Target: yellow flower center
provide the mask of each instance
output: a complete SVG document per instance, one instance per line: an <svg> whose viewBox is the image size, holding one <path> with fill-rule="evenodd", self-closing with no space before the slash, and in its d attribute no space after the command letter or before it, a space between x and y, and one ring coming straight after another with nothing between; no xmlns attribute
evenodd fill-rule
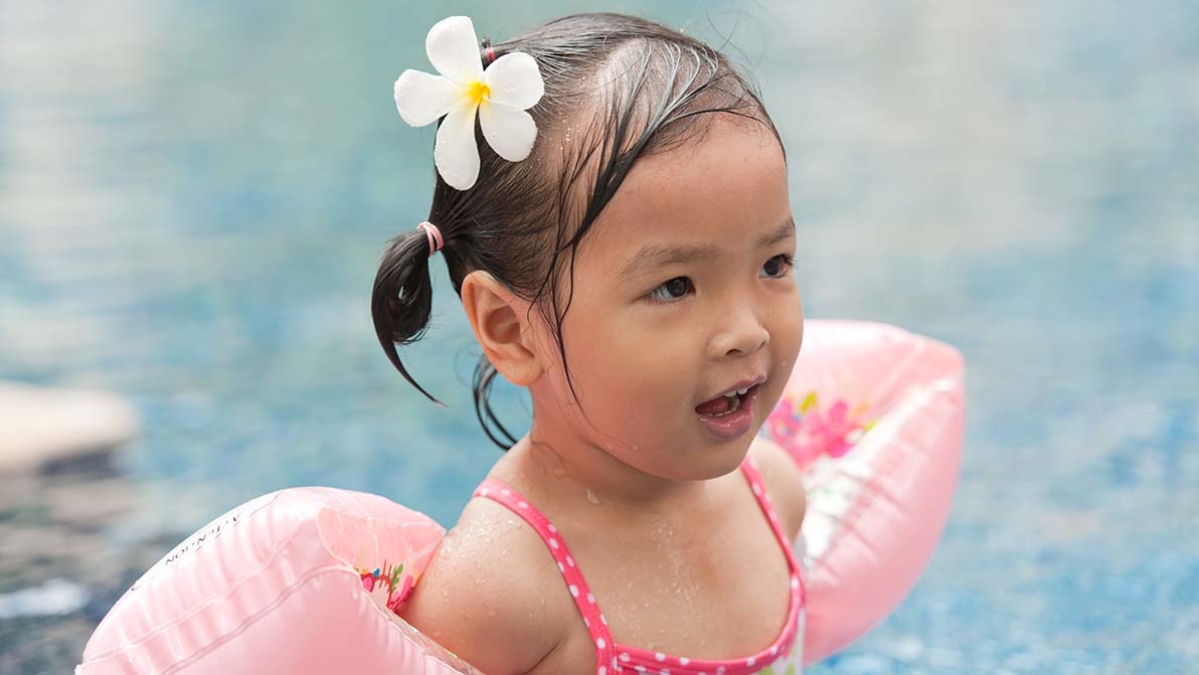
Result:
<svg viewBox="0 0 1199 675"><path fill-rule="evenodd" d="M467 96L476 106L487 100L489 100L491 93L490 87L481 81L474 81L469 87L467 91Z"/></svg>

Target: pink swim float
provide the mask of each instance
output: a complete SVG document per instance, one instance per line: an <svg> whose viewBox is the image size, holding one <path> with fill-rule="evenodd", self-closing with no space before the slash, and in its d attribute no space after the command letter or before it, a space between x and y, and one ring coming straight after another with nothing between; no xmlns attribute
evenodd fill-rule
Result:
<svg viewBox="0 0 1199 675"><path fill-rule="evenodd" d="M388 672L415 675L479 675L475 670L404 622L393 612L420 577L445 531L431 519L379 496L315 486L285 490L254 499L214 520L171 551L126 592L96 629L86 647L77 675L132 673L266 673ZM818 661L846 645L883 619L908 592L927 563L946 521L959 467L964 411L961 356L953 348L885 325L851 322L807 321L804 347L786 393L763 432L795 456L805 474L810 506L797 547L805 572L808 597L805 662Z"/></svg>
<svg viewBox="0 0 1199 675"><path fill-rule="evenodd" d="M947 520L959 470L964 424L963 360L953 347L882 324L841 321L806 321L803 348L785 393L762 431L789 451L802 468L808 493L808 508L797 547L808 591L807 626L804 644L806 664L818 661L838 651L885 618L909 592L930 559Z"/></svg>

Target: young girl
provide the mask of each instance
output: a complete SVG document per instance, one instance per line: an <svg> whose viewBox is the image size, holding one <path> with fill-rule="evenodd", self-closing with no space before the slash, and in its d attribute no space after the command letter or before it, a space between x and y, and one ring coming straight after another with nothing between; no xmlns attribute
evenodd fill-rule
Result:
<svg viewBox="0 0 1199 675"><path fill-rule="evenodd" d="M507 448L449 533L414 594L399 611L410 623L489 675L640 672L694 674L797 673L801 662L803 590L791 548L805 511L799 472L787 456L755 435L783 391L800 348L804 322L791 260L796 246L782 142L760 101L720 53L692 38L635 17L593 13L559 19L480 51L468 18L447 19L431 31L426 48L443 79L409 71L396 83L397 104L406 121L421 125L441 118L435 155L439 174L428 221L392 241L376 279L372 309L378 335L393 364L415 387L395 348L420 338L430 315L429 257L440 251L484 355L475 382L476 409L487 435ZM493 415L486 398L496 373L531 393L534 420L527 435L515 439Z"/></svg>

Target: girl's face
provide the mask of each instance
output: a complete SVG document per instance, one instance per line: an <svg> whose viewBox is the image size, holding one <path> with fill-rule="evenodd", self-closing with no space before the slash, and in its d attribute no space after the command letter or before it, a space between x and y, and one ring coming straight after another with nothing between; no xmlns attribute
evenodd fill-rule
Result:
<svg viewBox="0 0 1199 675"><path fill-rule="evenodd" d="M534 437L559 449L581 442L600 449L636 471L670 480L700 480L729 473L741 462L752 439L779 398L798 355L803 333L802 305L791 263L796 244L783 154L776 139L756 121L718 119L698 138L679 148L640 159L582 243L575 261L573 294L562 332L577 404L562 369L551 329L538 321L540 351L550 367L530 389L534 399Z"/></svg>

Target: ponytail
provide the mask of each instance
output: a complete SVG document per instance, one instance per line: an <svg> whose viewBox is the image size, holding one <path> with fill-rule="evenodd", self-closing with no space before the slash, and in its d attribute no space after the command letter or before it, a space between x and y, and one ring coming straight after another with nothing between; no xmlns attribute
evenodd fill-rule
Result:
<svg viewBox="0 0 1199 675"><path fill-rule="evenodd" d="M429 268L429 260L433 251L426 229L414 229L398 236L391 241L383 256L373 287L371 311L376 333L382 347L392 364L408 382L433 402L442 404L412 378L399 357L396 346L409 344L420 339L428 329L432 305L432 286Z"/></svg>

